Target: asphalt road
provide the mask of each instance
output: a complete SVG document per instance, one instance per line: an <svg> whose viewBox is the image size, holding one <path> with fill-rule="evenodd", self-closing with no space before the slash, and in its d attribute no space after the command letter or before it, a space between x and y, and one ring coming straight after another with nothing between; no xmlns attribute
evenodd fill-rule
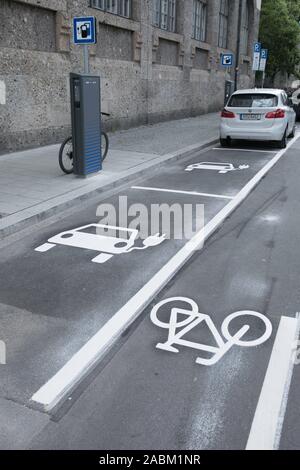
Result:
<svg viewBox="0 0 300 470"><path fill-rule="evenodd" d="M298 273L300 264L299 247L299 140L276 166L221 228L178 274L175 278L141 315L141 322L128 331L121 347L105 366L95 371L92 379L80 386L67 403L74 406L63 407L27 446L33 448L166 449L222 449L245 448L265 378L281 316L294 318L299 309ZM0 250L2 270L0 289L1 338L7 343L7 365L0 369L1 397L31 406L30 397L49 379L185 244L186 240L167 240L155 247L115 256L103 264L93 263L94 251L59 244L44 253L35 250L57 234L97 222L97 202ZM142 203L148 208L156 203L203 204L206 224L275 156L274 148L246 146L238 149L210 149L183 162L178 162L157 174L136 183L139 189L126 188L119 194L112 195L105 201L117 205L119 195L127 195L129 204ZM156 345L166 341L169 330L160 328L150 320L151 309L160 301L172 297L193 298L201 313L209 314L219 332L225 318L233 312L249 310L259 312L271 321L273 330L270 338L254 348L233 345L216 364L208 367L195 362L197 357L212 357L191 347L179 346L179 353L157 349ZM296 392L298 370L295 366L291 389L294 399L288 403L281 441L283 447L300 447L297 432L300 422L294 418L299 399ZM189 333L187 340L215 346L210 330L199 325ZM200 162L213 163L230 163L235 166L225 173L206 168L185 172L186 166ZM250 328L245 340L253 340L265 333L262 320L246 317ZM238 319L233 334L245 323ZM173 307L184 307L183 302L174 302ZM148 188L162 189L177 192L153 191ZM163 313L166 322L170 308Z"/></svg>

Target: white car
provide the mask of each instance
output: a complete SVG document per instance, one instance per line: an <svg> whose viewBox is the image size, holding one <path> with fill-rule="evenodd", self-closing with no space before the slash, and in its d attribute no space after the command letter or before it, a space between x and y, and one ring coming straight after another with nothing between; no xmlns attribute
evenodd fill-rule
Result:
<svg viewBox="0 0 300 470"><path fill-rule="evenodd" d="M229 146L232 139L262 141L273 141L277 143L280 148L285 148L287 144L287 138L295 136L296 122L296 116L291 99L289 99L285 91L277 89L250 89L246 90L238 90L231 96L227 104L221 113L220 134L220 142L222 146Z"/></svg>

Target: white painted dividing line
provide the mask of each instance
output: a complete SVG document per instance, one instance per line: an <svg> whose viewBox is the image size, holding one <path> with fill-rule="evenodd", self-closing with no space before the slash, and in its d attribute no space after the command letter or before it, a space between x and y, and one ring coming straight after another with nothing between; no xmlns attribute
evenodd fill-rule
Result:
<svg viewBox="0 0 300 470"><path fill-rule="evenodd" d="M211 150L233 151L250 152L267 153L276 153L279 151L273 150L264 150L246 149L231 148L221 147L216 147Z"/></svg>
<svg viewBox="0 0 300 470"><path fill-rule="evenodd" d="M56 374L30 398L46 410L52 409L77 383L103 358L110 347L133 322L150 302L166 285L197 250L201 250L206 240L244 200L261 180L295 142L300 136L300 134L291 140L286 149L282 150L260 170L230 202L180 250L118 311Z"/></svg>
<svg viewBox="0 0 300 470"><path fill-rule="evenodd" d="M263 385L258 402L247 443L246 450L276 450L279 445L280 437L283 421L283 417L286 407L283 400L287 400L291 379L293 366L292 355L293 357L295 340L299 331L299 320L295 318L282 316L280 321Z"/></svg>
<svg viewBox="0 0 300 470"><path fill-rule="evenodd" d="M44 244L36 248L35 247L35 251L41 252L45 252L50 250L51 249L55 246L54 244L46 243L44 243Z"/></svg>
<svg viewBox="0 0 300 470"><path fill-rule="evenodd" d="M173 193L189 195L194 196L200 196L204 197L213 198L228 199L232 201L233 197L229 196L207 193L195 192L191 191L175 190L161 188L149 187L136 186L132 186L131 189L142 190L151 191L162 192Z"/></svg>

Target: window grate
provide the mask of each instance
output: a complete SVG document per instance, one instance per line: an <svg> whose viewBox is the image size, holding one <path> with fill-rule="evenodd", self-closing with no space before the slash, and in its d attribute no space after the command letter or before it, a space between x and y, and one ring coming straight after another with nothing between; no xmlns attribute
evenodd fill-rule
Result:
<svg viewBox="0 0 300 470"><path fill-rule="evenodd" d="M207 4L206 0L194 0L193 7L193 32L192 37L197 40L206 42L207 20Z"/></svg>
<svg viewBox="0 0 300 470"><path fill-rule="evenodd" d="M167 31L175 32L176 28L176 0L153 0L153 25Z"/></svg>
<svg viewBox="0 0 300 470"><path fill-rule="evenodd" d="M249 6L247 1L245 5L244 13L242 16L241 38L241 54L246 55L248 54L249 31Z"/></svg>
<svg viewBox="0 0 300 470"><path fill-rule="evenodd" d="M228 30L229 8L229 0L221 0L220 2L219 19L219 36L218 43L219 47L223 48L227 48L228 36Z"/></svg>
<svg viewBox="0 0 300 470"><path fill-rule="evenodd" d="M95 8L112 13L113 14L119 15L123 17L130 18L131 16L131 6L132 0L91 0L91 7Z"/></svg>

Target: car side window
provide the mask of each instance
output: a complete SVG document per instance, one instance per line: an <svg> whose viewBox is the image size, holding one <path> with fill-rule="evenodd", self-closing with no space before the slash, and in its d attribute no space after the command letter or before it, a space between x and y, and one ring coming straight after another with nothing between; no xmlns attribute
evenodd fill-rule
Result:
<svg viewBox="0 0 300 470"><path fill-rule="evenodd" d="M285 93L283 93L282 96L283 104L286 106L290 106L289 98L287 94Z"/></svg>
<svg viewBox="0 0 300 470"><path fill-rule="evenodd" d="M284 105L287 105L287 95L284 93L281 94L282 102Z"/></svg>

